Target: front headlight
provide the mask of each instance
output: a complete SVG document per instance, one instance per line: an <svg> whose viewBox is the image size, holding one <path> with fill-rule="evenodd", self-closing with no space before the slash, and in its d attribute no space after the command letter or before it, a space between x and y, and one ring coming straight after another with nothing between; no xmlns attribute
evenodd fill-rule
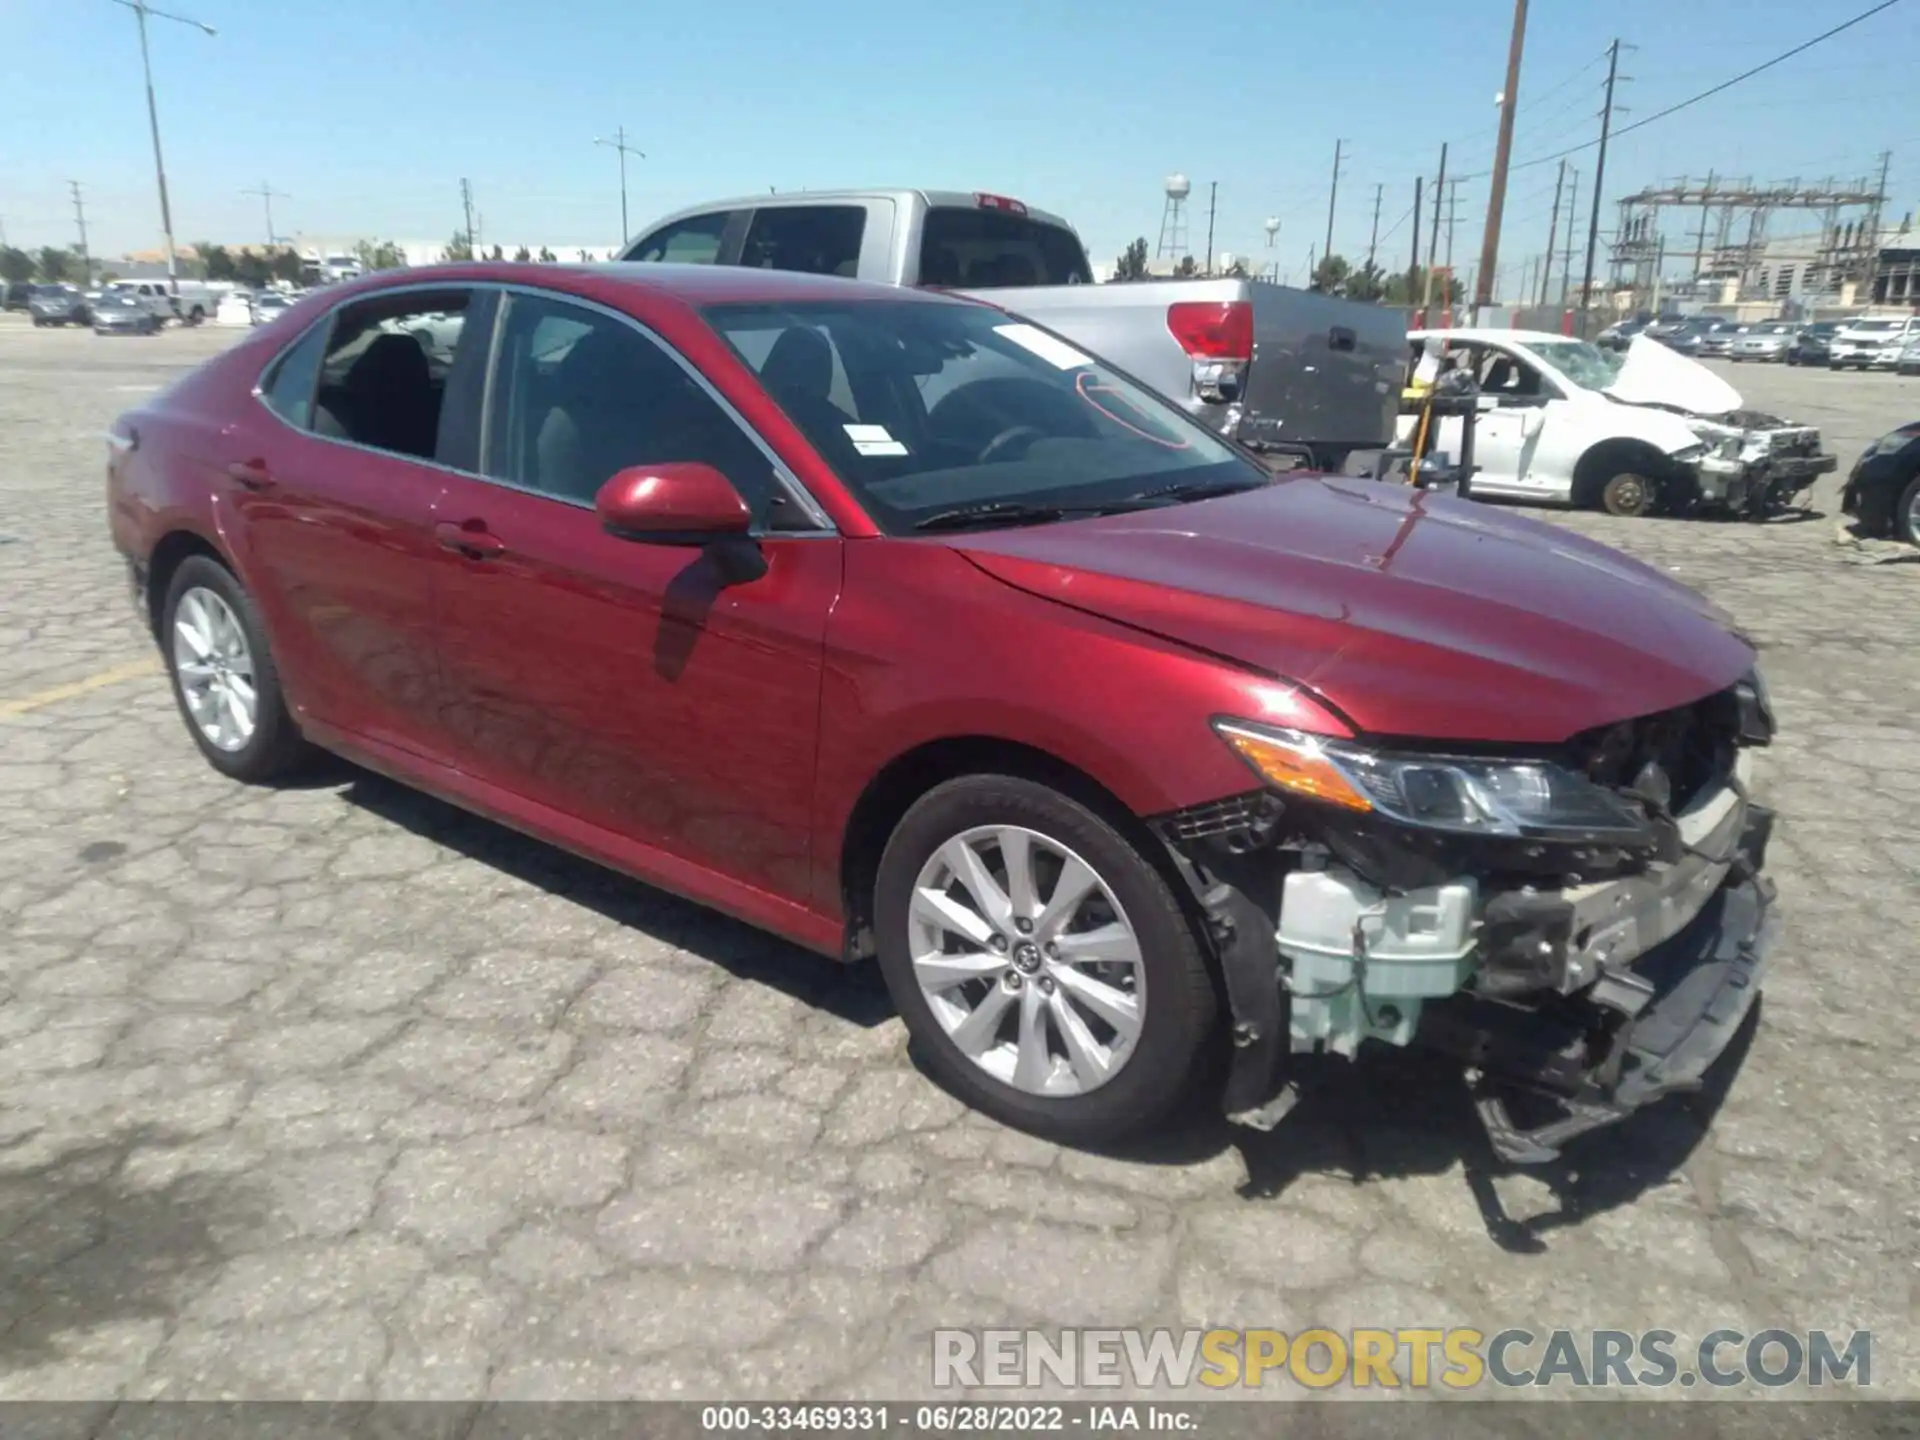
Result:
<svg viewBox="0 0 1920 1440"><path fill-rule="evenodd" d="M1559 764L1537 759L1499 759L1377 751L1349 742L1230 719L1215 720L1217 733L1259 777L1278 791L1355 813L1370 813L1406 825L1456 834L1575 843L1592 842L1634 845L1651 841L1652 829L1643 810Z"/></svg>

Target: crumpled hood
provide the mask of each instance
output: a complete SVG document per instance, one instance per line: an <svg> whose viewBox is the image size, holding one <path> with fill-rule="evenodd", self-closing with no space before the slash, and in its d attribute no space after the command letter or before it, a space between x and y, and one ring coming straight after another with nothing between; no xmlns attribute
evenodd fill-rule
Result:
<svg viewBox="0 0 1920 1440"><path fill-rule="evenodd" d="M1589 728L1684 705L1732 684L1751 668L1755 655L1724 613L1697 593L1624 555L1546 524L1397 485L1303 475L1239 496L1123 515L966 535L950 543L982 570L1015 587L1306 686L1369 734L1432 739L1551 744Z"/></svg>
<svg viewBox="0 0 1920 1440"><path fill-rule="evenodd" d="M1667 405L1703 417L1720 417L1742 408L1743 398L1737 390L1699 362L1641 334L1630 341L1620 373L1604 392L1626 403L1644 405Z"/></svg>

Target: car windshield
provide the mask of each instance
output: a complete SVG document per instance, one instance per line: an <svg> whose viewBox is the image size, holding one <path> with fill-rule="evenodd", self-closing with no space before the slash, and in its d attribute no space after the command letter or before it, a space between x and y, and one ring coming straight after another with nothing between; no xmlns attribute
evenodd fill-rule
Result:
<svg viewBox="0 0 1920 1440"><path fill-rule="evenodd" d="M1857 333L1889 333L1904 328L1906 321L1897 319L1874 319L1853 322L1849 328Z"/></svg>
<svg viewBox="0 0 1920 1440"><path fill-rule="evenodd" d="M1266 472L1169 405L1052 334L993 308L921 299L715 305L703 314L885 531L1040 523L1069 515L1173 503L1219 490L1253 488L1269 482Z"/></svg>
<svg viewBox="0 0 1920 1440"><path fill-rule="evenodd" d="M1792 333L1795 327L1790 324L1782 322L1773 322L1755 326L1751 333L1761 335L1778 335Z"/></svg>
<svg viewBox="0 0 1920 1440"><path fill-rule="evenodd" d="M1803 333L1807 335L1824 338L1833 335L1840 327L1834 322L1818 322L1808 326Z"/></svg>
<svg viewBox="0 0 1920 1440"><path fill-rule="evenodd" d="M1529 347L1540 359L1580 387L1596 391L1604 390L1616 380L1626 360L1623 355L1605 350L1585 341L1565 340L1532 343Z"/></svg>

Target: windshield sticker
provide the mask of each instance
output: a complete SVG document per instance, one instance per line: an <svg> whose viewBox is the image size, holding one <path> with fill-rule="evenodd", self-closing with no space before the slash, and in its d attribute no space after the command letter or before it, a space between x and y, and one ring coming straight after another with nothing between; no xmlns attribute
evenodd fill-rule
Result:
<svg viewBox="0 0 1920 1440"><path fill-rule="evenodd" d="M906 456L909 452L905 445L894 439L886 428L880 425L850 423L842 427L860 456Z"/></svg>
<svg viewBox="0 0 1920 1440"><path fill-rule="evenodd" d="M995 333L1027 350L1047 362L1062 370L1070 370L1093 364L1092 358L1030 324L1009 324L994 327Z"/></svg>

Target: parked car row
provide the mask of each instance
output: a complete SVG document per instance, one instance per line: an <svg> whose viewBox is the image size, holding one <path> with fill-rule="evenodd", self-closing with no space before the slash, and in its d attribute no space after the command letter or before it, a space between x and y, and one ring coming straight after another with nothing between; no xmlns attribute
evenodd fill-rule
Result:
<svg viewBox="0 0 1920 1440"><path fill-rule="evenodd" d="M1682 354L1699 357L1721 357L1741 361L1780 362L1790 365L1825 365L1834 370L1846 368L1892 370L1902 374L1920 374L1920 316L1858 316L1848 320L1806 323L1778 320L1742 324L1729 319L1708 316L1653 318L1644 316L1623 321L1602 331L1595 342L1604 348L1622 352L1641 333Z"/></svg>

